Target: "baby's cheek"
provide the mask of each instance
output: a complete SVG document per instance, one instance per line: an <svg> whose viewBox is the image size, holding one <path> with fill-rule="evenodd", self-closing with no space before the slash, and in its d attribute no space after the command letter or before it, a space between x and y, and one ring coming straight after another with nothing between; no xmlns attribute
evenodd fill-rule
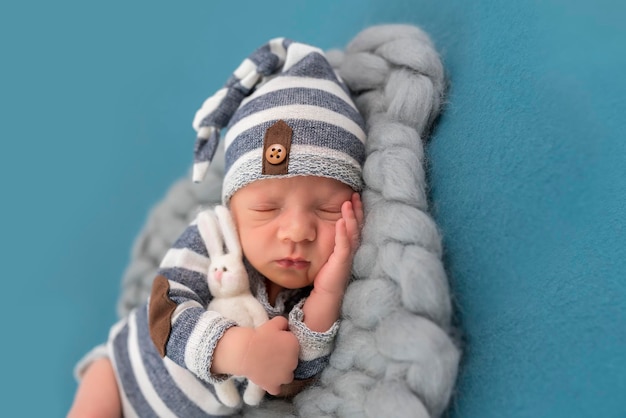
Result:
<svg viewBox="0 0 626 418"><path fill-rule="evenodd" d="M326 227L320 237L319 242L320 251L323 255L326 262L330 256L333 252L335 244L335 227L333 223L332 227L328 226Z"/></svg>

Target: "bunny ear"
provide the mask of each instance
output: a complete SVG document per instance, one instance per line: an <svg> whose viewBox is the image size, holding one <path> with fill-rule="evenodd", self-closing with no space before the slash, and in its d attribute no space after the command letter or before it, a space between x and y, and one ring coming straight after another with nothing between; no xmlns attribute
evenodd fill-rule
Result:
<svg viewBox="0 0 626 418"><path fill-rule="evenodd" d="M211 259L224 254L222 235L220 232L216 215L212 210L205 210L198 215L197 220L197 226L200 234L206 246Z"/></svg>
<svg viewBox="0 0 626 418"><path fill-rule="evenodd" d="M228 253L242 255L242 251L237 232L236 227L230 212L225 206L220 205L215 207L215 212L217 216L222 232Z"/></svg>

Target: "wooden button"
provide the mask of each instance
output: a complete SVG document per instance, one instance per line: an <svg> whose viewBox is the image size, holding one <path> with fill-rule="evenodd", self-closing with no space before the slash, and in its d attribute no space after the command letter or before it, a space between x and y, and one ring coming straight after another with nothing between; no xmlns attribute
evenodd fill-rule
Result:
<svg viewBox="0 0 626 418"><path fill-rule="evenodd" d="M289 156L291 146L293 131L291 127L283 120L278 120L266 130L263 140L262 169L261 171L262 175L267 175L271 176L284 175L288 174Z"/></svg>
<svg viewBox="0 0 626 418"><path fill-rule="evenodd" d="M287 155L286 149L283 145L279 144L273 144L268 146L266 150L265 157L268 163L275 165L279 164L284 161Z"/></svg>

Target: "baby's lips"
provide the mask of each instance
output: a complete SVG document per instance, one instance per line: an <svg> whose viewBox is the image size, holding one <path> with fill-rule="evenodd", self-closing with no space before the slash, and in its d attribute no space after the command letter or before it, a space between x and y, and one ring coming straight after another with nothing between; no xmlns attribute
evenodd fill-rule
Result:
<svg viewBox="0 0 626 418"><path fill-rule="evenodd" d="M285 258L287 259L281 259L276 261L277 264L282 267L286 268L303 269L307 268L310 264L310 262L303 259L291 259Z"/></svg>

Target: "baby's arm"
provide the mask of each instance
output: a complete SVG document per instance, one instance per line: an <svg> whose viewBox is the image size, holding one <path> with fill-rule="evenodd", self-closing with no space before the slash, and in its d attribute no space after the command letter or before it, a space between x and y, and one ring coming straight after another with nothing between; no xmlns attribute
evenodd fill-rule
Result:
<svg viewBox="0 0 626 418"><path fill-rule="evenodd" d="M344 202L341 209L343 217L337 221L335 234L335 247L328 261L320 271L314 282L313 288L302 309L304 316L303 321L311 331L320 332L326 332L338 320L342 301L346 286L350 276L353 258L360 241L360 230L364 217L362 204L358 193L353 193L351 200Z"/></svg>

